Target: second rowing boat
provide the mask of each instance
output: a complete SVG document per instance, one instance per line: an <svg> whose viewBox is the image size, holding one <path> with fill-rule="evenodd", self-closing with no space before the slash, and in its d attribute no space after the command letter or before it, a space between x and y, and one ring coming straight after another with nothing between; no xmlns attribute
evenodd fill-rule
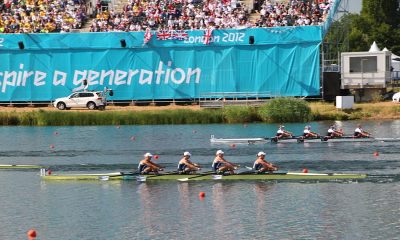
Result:
<svg viewBox="0 0 400 240"><path fill-rule="evenodd" d="M43 166L35 165L14 165L6 164L2 164L1 166L0 164L0 169L38 169L43 168Z"/></svg>

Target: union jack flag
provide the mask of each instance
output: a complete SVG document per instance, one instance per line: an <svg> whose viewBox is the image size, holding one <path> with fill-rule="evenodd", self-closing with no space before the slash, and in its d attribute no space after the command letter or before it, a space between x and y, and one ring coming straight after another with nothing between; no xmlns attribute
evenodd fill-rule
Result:
<svg viewBox="0 0 400 240"><path fill-rule="evenodd" d="M158 32L157 33L156 35L158 40L167 40L171 38L171 34L170 32L165 30L162 30Z"/></svg>
<svg viewBox="0 0 400 240"><path fill-rule="evenodd" d="M176 30L174 33L173 38L177 40L186 40L188 37L188 33L186 31L182 30Z"/></svg>
<svg viewBox="0 0 400 240"><path fill-rule="evenodd" d="M147 44L151 39L153 35L151 32L151 29L150 28L146 28L146 30L144 36L144 44Z"/></svg>
<svg viewBox="0 0 400 240"><path fill-rule="evenodd" d="M207 45L209 44L212 37L212 35L213 29L207 29L204 34L203 39L204 37L203 43Z"/></svg>

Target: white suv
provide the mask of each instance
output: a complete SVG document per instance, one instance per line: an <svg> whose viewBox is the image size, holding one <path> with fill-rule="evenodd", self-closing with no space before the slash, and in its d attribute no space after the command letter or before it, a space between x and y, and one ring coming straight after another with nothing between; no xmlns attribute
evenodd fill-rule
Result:
<svg viewBox="0 0 400 240"><path fill-rule="evenodd" d="M396 93L395 93L392 98L393 102L400 102L400 92Z"/></svg>
<svg viewBox="0 0 400 240"><path fill-rule="evenodd" d="M106 92L100 91L84 91L82 92L77 92L73 93L67 97L59 98L58 98L54 101L53 105L60 110L63 110L73 108L84 108L86 107L91 110L96 109L105 109L106 103Z"/></svg>

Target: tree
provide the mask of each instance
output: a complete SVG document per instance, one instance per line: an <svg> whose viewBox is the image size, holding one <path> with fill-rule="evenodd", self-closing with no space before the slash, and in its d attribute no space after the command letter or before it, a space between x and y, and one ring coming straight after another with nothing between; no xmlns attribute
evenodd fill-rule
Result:
<svg viewBox="0 0 400 240"><path fill-rule="evenodd" d="M345 15L338 21L332 24L330 31L327 35L326 42L335 42L339 41L344 42L348 42L348 49L346 50L343 43L341 48L330 47L329 51L334 51L338 52L347 51L367 51L372 43L375 40L380 48L386 47L394 53L398 55L400 54L400 26L400 10L398 0L363 0L363 4L361 14L349 14ZM342 39L338 39L339 36Z"/></svg>
<svg viewBox="0 0 400 240"><path fill-rule="evenodd" d="M398 0L363 0L361 15L369 19L378 24L384 23L388 24L392 27L395 28L399 26L400 16L399 8L399 4Z"/></svg>

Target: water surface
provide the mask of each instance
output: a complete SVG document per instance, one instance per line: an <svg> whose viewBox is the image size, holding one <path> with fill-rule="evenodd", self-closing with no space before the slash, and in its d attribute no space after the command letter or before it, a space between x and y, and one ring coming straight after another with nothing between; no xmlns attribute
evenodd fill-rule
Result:
<svg viewBox="0 0 400 240"><path fill-rule="evenodd" d="M225 238L244 239L397 239L400 234L400 178L399 143L383 143L379 142L361 143L258 144L252 145L210 145L209 140L211 134L221 137L265 137L274 135L277 126L265 124L241 125L106 126L92 127L0 127L0 164L35 164L47 166L55 172L105 172L134 170L145 151L160 155L159 163L167 167L167 171L174 170L177 162L184 151L191 151L194 161L208 168L217 149L225 150L227 159L245 166L252 164L258 151L265 151L269 160L287 170L300 171L304 168L319 172L353 172L366 173L374 176L363 181L316 182L238 181L232 182L205 181L201 182L159 182L138 183L134 181L75 181L45 182L40 180L38 170L0 170L0 239L25 239L27 230L35 228L40 239L221 239ZM362 122L364 128L378 137L400 137L400 121ZM318 132L324 132L331 122L312 122L312 128ZM357 122L337 122L345 132L352 133ZM287 124L286 128L300 134L305 124ZM197 197L200 191L207 193L204 199ZM373 152L379 152L379 157L374 156Z"/></svg>

